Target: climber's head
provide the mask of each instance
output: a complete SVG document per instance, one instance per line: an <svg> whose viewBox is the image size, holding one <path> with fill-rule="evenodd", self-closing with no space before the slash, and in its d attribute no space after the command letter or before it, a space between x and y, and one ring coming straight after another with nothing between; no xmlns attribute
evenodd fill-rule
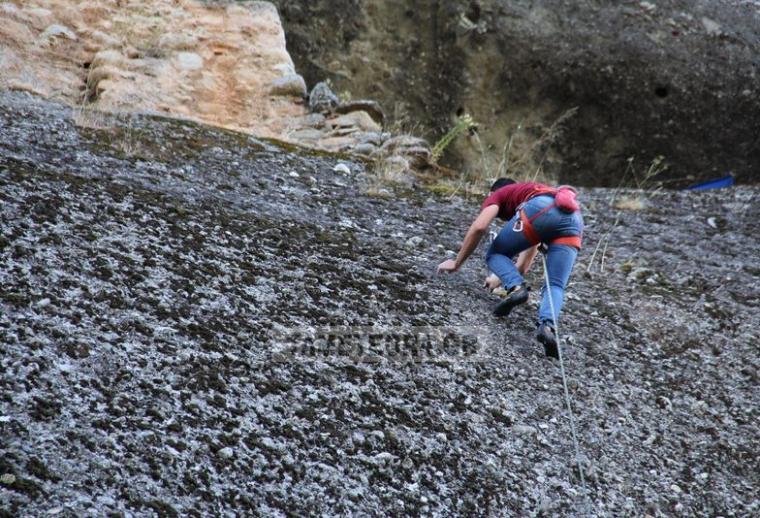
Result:
<svg viewBox="0 0 760 518"><path fill-rule="evenodd" d="M493 192L499 189L504 186L516 183L515 181L509 178L498 178L492 185L490 191Z"/></svg>

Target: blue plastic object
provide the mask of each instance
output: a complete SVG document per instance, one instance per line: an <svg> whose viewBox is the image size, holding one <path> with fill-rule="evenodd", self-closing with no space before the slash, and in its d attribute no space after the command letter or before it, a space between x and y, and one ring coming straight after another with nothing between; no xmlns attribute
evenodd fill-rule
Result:
<svg viewBox="0 0 760 518"><path fill-rule="evenodd" d="M724 188L731 187L734 185L734 177L730 174L721 178L710 180L710 181L694 185L686 188L686 190L704 190Z"/></svg>

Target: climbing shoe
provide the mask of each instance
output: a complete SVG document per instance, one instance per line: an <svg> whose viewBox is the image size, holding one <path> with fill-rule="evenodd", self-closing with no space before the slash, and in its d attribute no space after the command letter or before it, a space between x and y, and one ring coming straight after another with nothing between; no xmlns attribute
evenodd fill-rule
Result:
<svg viewBox="0 0 760 518"><path fill-rule="evenodd" d="M545 321L539 324L537 332L537 340L543 345L546 356L559 359L559 352L555 329L550 322Z"/></svg>
<svg viewBox="0 0 760 518"><path fill-rule="evenodd" d="M505 300L498 304L493 311L493 314L498 317L507 316L513 308L520 304L525 303L528 299L528 288L524 285L518 285L509 290L508 294Z"/></svg>

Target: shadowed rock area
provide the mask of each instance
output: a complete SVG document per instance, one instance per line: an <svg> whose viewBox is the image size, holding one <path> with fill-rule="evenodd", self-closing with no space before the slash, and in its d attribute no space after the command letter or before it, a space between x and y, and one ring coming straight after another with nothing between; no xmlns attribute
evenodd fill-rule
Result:
<svg viewBox="0 0 760 518"><path fill-rule="evenodd" d="M670 163L669 178L684 184L733 172L741 182L759 181L760 147L756 129L760 114L760 96L758 90L760 43L760 3L756 0L473 0L469 1L433 0L406 2L395 0L290 0L273 2L279 6L292 58L309 85L329 77L338 89L380 100L390 112L435 141L454 126L456 117L469 112L478 124L479 141L462 139L450 148L445 161L459 168L482 169L483 157L497 165L511 136L517 135L512 151L532 147L561 116L577 106L578 112L566 122L566 129L541 165L549 176L565 182L616 187L631 156L642 166L661 154ZM514 173L532 176L534 168Z"/></svg>
<svg viewBox="0 0 760 518"><path fill-rule="evenodd" d="M486 269L475 258L456 276L438 279L430 274L447 249L455 249L478 202L399 192L390 200L365 195L371 180L360 163L283 147L240 134L179 121L136 115L111 119L102 129L82 129L73 124L71 109L18 93L0 94L0 515L125 516L364 514L615 516L749 516L758 514L758 298L758 190L746 188L703 193L582 191L588 235L572 280L561 325L588 491L585 498L577 474L557 363L544 358L532 335L535 305L519 309L508 321L489 316L494 299L478 288ZM445 325L455 338L478 343L466 353L413 361L379 355L311 357L287 354L287 329L305 331L318 326L372 326L376 329ZM541 284L540 268L529 277L535 291ZM338 161L349 167L349 175L332 172Z"/></svg>

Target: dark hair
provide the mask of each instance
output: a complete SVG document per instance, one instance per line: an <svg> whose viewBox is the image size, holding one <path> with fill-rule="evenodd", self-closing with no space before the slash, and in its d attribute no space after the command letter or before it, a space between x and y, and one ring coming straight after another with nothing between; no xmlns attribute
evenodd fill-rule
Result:
<svg viewBox="0 0 760 518"><path fill-rule="evenodd" d="M498 178L492 185L490 189L491 193L499 189L504 186L516 183L515 181L509 178Z"/></svg>

